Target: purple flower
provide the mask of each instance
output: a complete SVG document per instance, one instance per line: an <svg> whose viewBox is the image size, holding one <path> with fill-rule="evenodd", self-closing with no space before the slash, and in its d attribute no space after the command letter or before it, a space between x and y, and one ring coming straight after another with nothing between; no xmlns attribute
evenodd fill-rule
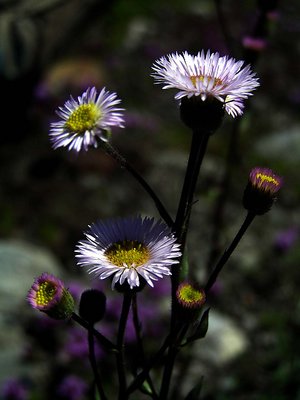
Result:
<svg viewBox="0 0 300 400"><path fill-rule="evenodd" d="M163 89L172 88L179 89L174 99L180 99L184 97L200 96L201 100L204 101L208 98L213 97L223 103L227 113L234 117L243 113L243 101L251 95L253 91L259 86L258 79L248 66L243 67L244 61L237 61L233 58L226 56L221 57L218 53L205 53L203 50L195 56L190 54L186 51L180 54L174 53L161 58L154 63L153 68L154 72L152 75L155 79L157 83L163 83Z"/></svg>
<svg viewBox="0 0 300 400"><path fill-rule="evenodd" d="M51 317L57 319L65 319L70 318L72 313L74 310L74 299L65 287L63 283L59 278L47 273L44 273L36 278L27 295L27 300L32 307L46 313Z"/></svg>
<svg viewBox="0 0 300 400"><path fill-rule="evenodd" d="M246 48L257 51L259 52L264 50L265 49L267 45L267 41L265 39L257 37L245 36L242 41L243 46Z"/></svg>
<svg viewBox="0 0 300 400"><path fill-rule="evenodd" d="M176 239L168 227L162 222L149 217L143 218L138 216L129 218L119 219L104 221L100 221L91 225L85 234L86 238L77 245L76 254L78 261L78 265L82 267L87 267L90 273L95 273L101 280L112 276L112 288L118 282L121 286L126 280L131 289L140 285L140 277L142 277L149 285L153 287L153 282L165 275L171 275L170 267L178 262L177 258L181 255Z"/></svg>
<svg viewBox="0 0 300 400"><path fill-rule="evenodd" d="M294 244L299 237L299 228L297 227L291 227L287 229L278 233L275 239L275 248L282 251L286 251L290 249Z"/></svg>
<svg viewBox="0 0 300 400"><path fill-rule="evenodd" d="M50 138L54 149L61 147L68 147L69 150L74 150L78 152L83 149L87 151L90 146L97 147L97 138L107 142L111 127L123 127L124 120L121 111L124 110L115 106L121 102L115 93L109 93L104 87L98 95L96 87L88 88L76 101L72 96L64 105L57 110L57 114L61 119L60 121L51 123Z"/></svg>
<svg viewBox="0 0 300 400"><path fill-rule="evenodd" d="M268 193L271 195L275 195L279 190L282 186L282 178L277 175L269 168L256 167L251 170L249 177L249 181L253 187L262 192Z"/></svg>
<svg viewBox="0 0 300 400"><path fill-rule="evenodd" d="M72 327L68 330L62 350L63 355L68 359L70 358L81 359L86 361L89 354L88 340L86 331L80 327ZM102 322L101 323L99 330L103 335L108 336L112 333L112 329ZM95 354L98 359L102 357L103 353L102 349L97 341L95 341Z"/></svg>
<svg viewBox="0 0 300 400"><path fill-rule="evenodd" d="M63 397L64 399L69 400L82 400L83 397L86 393L88 389L88 385L87 384L84 380L77 376L73 375L68 375L70 376L67 376L63 379L58 387L57 391L58 395Z"/></svg>
<svg viewBox="0 0 300 400"><path fill-rule="evenodd" d="M267 168L259 167L254 167L250 172L247 185L244 191L243 200L243 204L246 209L251 212L257 215L261 215L269 211L273 204L276 199L277 193L281 188L283 183L283 179L279 176L274 173L271 169Z"/></svg>
<svg viewBox="0 0 300 400"><path fill-rule="evenodd" d="M1 398L4 400L24 400L28 399L28 391L24 384L19 380L16 378L11 378L4 382L4 383L1 389Z"/></svg>

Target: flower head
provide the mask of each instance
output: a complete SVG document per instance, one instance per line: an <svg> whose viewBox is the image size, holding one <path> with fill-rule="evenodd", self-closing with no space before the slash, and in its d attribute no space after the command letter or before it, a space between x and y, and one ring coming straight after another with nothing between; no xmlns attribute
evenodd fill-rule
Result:
<svg viewBox="0 0 300 400"><path fill-rule="evenodd" d="M185 97L200 96L202 102L209 98L214 98L223 103L227 113L234 117L243 113L244 105L242 101L252 95L252 91L259 86L258 80L251 71L249 65L243 68L244 61L237 61L233 58L226 56L221 57L218 53L205 53L203 50L195 56L190 54L186 51L180 54L175 53L162 57L154 63L153 67L154 73L151 75L156 79L156 83L163 83L163 89L172 88L179 89L174 99L180 99Z"/></svg>
<svg viewBox="0 0 300 400"><path fill-rule="evenodd" d="M83 148L86 152L90 146L97 147L97 138L106 141L107 135L113 126L123 127L123 117L121 113L124 110L115 106L121 102L115 93L109 93L104 87L98 95L95 87L89 88L76 100L71 96L64 106L59 108L56 112L61 119L60 121L51 123L50 139L54 148L63 147L68 147L69 150L74 150L78 152Z"/></svg>
<svg viewBox="0 0 300 400"><path fill-rule="evenodd" d="M254 167L251 171L249 175L249 180L244 192L243 201L244 207L255 214L260 215L266 213L270 209L276 198L277 193L282 186L283 182L282 178L275 174L271 169L259 167Z"/></svg>
<svg viewBox="0 0 300 400"><path fill-rule="evenodd" d="M10 378L5 381L4 382L1 388L1 399L6 400L27 400L29 396L28 390L22 381L16 378Z"/></svg>
<svg viewBox="0 0 300 400"><path fill-rule="evenodd" d="M85 234L86 238L77 245L76 256L81 267L88 267L88 271L97 275L101 280L112 276L112 288L117 283L121 285L127 282L131 289L140 286L140 277L144 279L150 286L153 286L153 282L164 275L171 275L170 267L174 264L178 262L177 258L181 255L176 239L173 235L168 227L162 222L148 217L144 218L137 216L138 217L121 218L113 220L104 221L100 221L91 225Z"/></svg>
<svg viewBox="0 0 300 400"><path fill-rule="evenodd" d="M69 375L69 376L64 377L59 386L57 390L58 394L66 399L71 400L79 400L83 398L84 397L88 390L88 386L86 382L81 378L77 376L73 375Z"/></svg>
<svg viewBox="0 0 300 400"><path fill-rule="evenodd" d="M74 310L74 299L66 288L61 280L52 275L44 272L42 275L36 278L28 293L27 298L30 305L34 308L46 313L51 317L57 319L66 319L70 318L72 313Z"/></svg>
<svg viewBox="0 0 300 400"><path fill-rule="evenodd" d="M82 293L79 305L79 315L84 319L90 323L93 324L99 321L103 318L105 312L106 306L106 298L103 292L97 289L88 289Z"/></svg>
<svg viewBox="0 0 300 400"><path fill-rule="evenodd" d="M197 284L193 284L188 282L182 282L178 287L176 292L176 296L179 307L179 311L182 319L189 321L192 321L199 316L198 315L202 307L206 300L206 297L204 289L200 288Z"/></svg>
<svg viewBox="0 0 300 400"><path fill-rule="evenodd" d="M176 295L178 301L183 307L190 308L197 308L203 305L205 301L206 298L204 290L197 287L197 286L187 282L185 282L180 284L177 290Z"/></svg>

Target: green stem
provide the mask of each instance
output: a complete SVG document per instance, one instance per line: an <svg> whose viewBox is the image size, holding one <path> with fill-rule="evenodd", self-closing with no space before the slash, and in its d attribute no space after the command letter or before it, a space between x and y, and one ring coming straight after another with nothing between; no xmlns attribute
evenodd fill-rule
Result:
<svg viewBox="0 0 300 400"><path fill-rule="evenodd" d="M172 304L171 327L171 331L175 323L176 305L176 293L183 267L183 260L187 234L194 194L200 169L206 150L210 134L199 130L193 132L192 140L188 162L183 185L175 222L175 231L178 241L181 245L182 257L178 268L173 269L171 278L172 286Z"/></svg>
<svg viewBox="0 0 300 400"><path fill-rule="evenodd" d="M138 314L137 297L136 293L134 293L132 300L133 321L136 334L138 348L139 354L143 368L145 367L145 355L142 337L141 330L141 322L140 322ZM147 381L151 389L152 393L152 397L153 399L157 399L158 397L153 383L151 378L149 374L148 373Z"/></svg>
<svg viewBox="0 0 300 400"><path fill-rule="evenodd" d="M212 231L210 239L208 260L206 270L209 271L215 262L220 250L220 237L223 230L225 208L230 189L231 181L232 171L241 165L240 160L237 149L238 149L238 139L241 120L240 118L236 118L233 123L229 138L229 142L227 150L226 159L223 176L219 186L220 188L219 194L217 198L212 215L212 219L211 223L212 227Z"/></svg>
<svg viewBox="0 0 300 400"><path fill-rule="evenodd" d="M188 163L185 176L175 222L175 231L179 242L185 244L191 210L193 202L193 198L201 165L205 154L210 134L199 131L194 131L193 134Z"/></svg>
<svg viewBox="0 0 300 400"><path fill-rule="evenodd" d="M242 237L252 222L256 215L250 212L248 212L245 219L243 223L232 242L228 248L225 251L219 260L211 274L209 278L205 287L205 292L207 293L211 288L215 282L219 274L231 255L237 246Z"/></svg>
<svg viewBox="0 0 300 400"><path fill-rule="evenodd" d="M174 222L161 201L153 190L145 180L127 161L110 143L101 141L100 145L102 149L116 161L120 166L124 168L134 177L153 200L158 211L161 217L166 223L170 227L172 227Z"/></svg>
<svg viewBox="0 0 300 400"><path fill-rule="evenodd" d="M89 352L89 356L90 362L93 372L95 381L98 391L101 400L107 400L102 384L101 378L97 367L97 363L95 355L94 337L93 330L93 326L91 325L89 330L88 328L88 336Z"/></svg>
<svg viewBox="0 0 300 400"><path fill-rule="evenodd" d="M164 342L160 348L150 361L148 363L145 367L135 378L128 388L127 392L127 396L128 395L133 392L142 385L144 381L148 378L150 370L161 361L164 354L170 343L170 336L171 335L167 336Z"/></svg>
<svg viewBox="0 0 300 400"><path fill-rule="evenodd" d="M177 355L180 349L180 345L188 329L189 324L186 324L180 328L179 332L175 332L175 339L169 348L169 350L164 370L159 399L160 400L166 400L170 389L171 380L174 366Z"/></svg>
<svg viewBox="0 0 300 400"><path fill-rule="evenodd" d="M128 398L125 395L127 388L124 352L124 338L126 326L132 298L130 293L125 293L123 298L123 302L121 314L119 324L117 339L117 346L118 350L117 357L117 366L119 381L119 391L118 400L125 400Z"/></svg>
<svg viewBox="0 0 300 400"><path fill-rule="evenodd" d="M93 327L91 327L89 323L83 319L78 315L76 313L72 313L72 314L71 318L76 322L86 329L91 331L101 344L106 350L111 351L117 352L117 350L116 346L98 331Z"/></svg>

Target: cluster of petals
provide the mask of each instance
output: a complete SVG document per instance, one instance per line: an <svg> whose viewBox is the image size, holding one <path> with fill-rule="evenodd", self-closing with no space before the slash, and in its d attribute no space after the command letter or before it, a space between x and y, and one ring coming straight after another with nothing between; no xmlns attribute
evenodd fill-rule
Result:
<svg viewBox="0 0 300 400"><path fill-rule="evenodd" d="M173 88L179 90L174 97L178 100L185 97L199 96L204 101L209 97L213 97L223 103L227 113L233 117L243 114L244 103L244 99L248 98L259 85L258 79L251 70L249 65L244 66L244 61L237 61L233 58L226 56L220 56L218 52L212 54L209 50L206 54L203 50L196 55L192 55L187 52L179 53L173 53L162 57L155 62L152 67L154 71L152 75L157 83L164 85L163 89Z"/></svg>
<svg viewBox="0 0 300 400"><path fill-rule="evenodd" d="M126 281L131 289L140 285L140 277L142 277L149 285L153 287L153 282L165 275L171 275L170 267L174 264L178 263L178 258L181 254L179 247L174 236L167 225L161 221L156 221L154 218L137 216L137 217L120 218L102 221L97 222L91 225L85 235L86 239L78 243L76 250L76 256L78 261L78 265L82 267L87 267L89 272L95 274L102 280L112 276L112 289L117 282L121 285ZM115 265L107 255L107 250L117 243L123 243L132 241L141 244L146 248L149 255L147 259L140 266L133 263L125 262L120 265Z"/></svg>
<svg viewBox="0 0 300 400"><path fill-rule="evenodd" d="M267 193L274 194L278 192L282 186L283 182L283 179L272 171L271 169L267 168L259 167L255 167L250 171L249 178L250 184L255 188L262 191Z"/></svg>
<svg viewBox="0 0 300 400"><path fill-rule="evenodd" d="M51 274L44 272L34 280L34 282L29 291L27 295L27 300L32 307L36 309L42 310L42 311L50 309L58 303L61 299L63 295L64 288L64 284L60 279L56 277ZM42 288L46 283L47 287L52 289L52 293L50 296L46 294L48 293L43 294L43 290Z"/></svg>
<svg viewBox="0 0 300 400"><path fill-rule="evenodd" d="M83 149L87 151L89 147L97 147L97 139L107 141L107 134L113 126L123 128L124 121L122 113L123 109L116 106L121 102L117 97L116 93L107 91L104 87L98 94L95 87L90 87L80 96L78 96L77 100L70 96L70 100L66 101L63 107L59 107L56 112L60 119L59 121L51 123L50 138L53 148L66 147L70 150L74 150L78 152ZM73 113L80 109L84 105L92 105L96 110L98 115L95 121L91 121L89 127L83 131L76 131L68 129L66 124Z"/></svg>

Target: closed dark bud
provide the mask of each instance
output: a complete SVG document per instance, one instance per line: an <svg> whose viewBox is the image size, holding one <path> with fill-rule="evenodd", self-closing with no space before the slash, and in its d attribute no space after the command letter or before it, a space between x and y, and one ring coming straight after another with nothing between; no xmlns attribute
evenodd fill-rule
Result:
<svg viewBox="0 0 300 400"><path fill-rule="evenodd" d="M207 132L210 134L212 134L218 129L222 122L225 112L224 103L214 98L210 97L203 101L200 96L193 96L189 98L184 96L181 100L180 109L180 114L181 118L185 125L186 125L193 130L197 130Z"/></svg>
<svg viewBox="0 0 300 400"><path fill-rule="evenodd" d="M79 314L83 319L92 324L96 323L102 319L104 315L106 307L106 297L103 292L96 289L90 289L83 292L81 296L79 307Z"/></svg>

